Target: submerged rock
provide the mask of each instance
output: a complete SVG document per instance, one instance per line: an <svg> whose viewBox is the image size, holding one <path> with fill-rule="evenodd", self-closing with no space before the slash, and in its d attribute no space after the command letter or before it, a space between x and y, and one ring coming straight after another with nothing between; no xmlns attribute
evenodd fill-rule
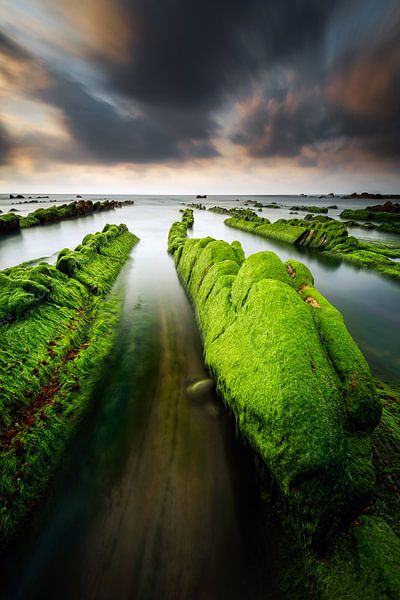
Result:
<svg viewBox="0 0 400 600"><path fill-rule="evenodd" d="M199 379L189 384L186 389L186 392L188 396L195 399L199 399L207 396L214 387L214 381L210 378L202 378L204 379Z"/></svg>

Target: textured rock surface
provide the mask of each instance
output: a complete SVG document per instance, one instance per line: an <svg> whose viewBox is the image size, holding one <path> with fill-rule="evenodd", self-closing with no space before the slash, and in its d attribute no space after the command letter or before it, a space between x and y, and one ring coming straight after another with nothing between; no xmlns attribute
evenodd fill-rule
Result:
<svg viewBox="0 0 400 600"><path fill-rule="evenodd" d="M170 230L170 250L181 278L195 305L204 340L206 362L215 377L219 391L234 414L240 430L271 471L293 515L296 528L307 542L326 537L349 511L366 505L374 494L375 482L371 456L371 432L379 421L381 410L368 365L346 328L341 315L313 286L312 275L305 265L292 260L285 264L272 252L257 253L246 259L238 241L231 244L210 238L187 239L185 223L175 223Z"/></svg>

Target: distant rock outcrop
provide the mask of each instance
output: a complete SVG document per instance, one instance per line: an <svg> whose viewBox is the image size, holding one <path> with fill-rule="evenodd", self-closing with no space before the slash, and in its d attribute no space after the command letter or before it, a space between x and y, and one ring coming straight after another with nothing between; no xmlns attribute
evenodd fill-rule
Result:
<svg viewBox="0 0 400 600"><path fill-rule="evenodd" d="M16 209L12 209L9 213L0 217L0 234L21 229L25 229L43 224L65 220L71 218L83 216L91 213L111 210L125 206L134 204L134 200L117 201L119 200L107 200L103 202L96 202L80 200L58 206L54 206L47 208L39 208L28 215L23 217L13 214Z"/></svg>
<svg viewBox="0 0 400 600"><path fill-rule="evenodd" d="M386 201L383 205L377 205L369 207L368 206L366 210L373 212L377 212L396 213L400 213L400 204L398 203L394 204L390 201Z"/></svg>
<svg viewBox="0 0 400 600"><path fill-rule="evenodd" d="M364 193L353 193L349 195L344 195L343 198L348 199L374 199L378 200L383 199L400 199L400 194L382 194L378 193L374 194L375 193L362 192Z"/></svg>

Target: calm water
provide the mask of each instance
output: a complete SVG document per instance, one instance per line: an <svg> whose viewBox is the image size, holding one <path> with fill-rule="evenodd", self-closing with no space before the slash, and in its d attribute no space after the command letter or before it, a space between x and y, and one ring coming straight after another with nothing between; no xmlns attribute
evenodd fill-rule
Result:
<svg viewBox="0 0 400 600"><path fill-rule="evenodd" d="M67 453L69 458L53 484L50 495L25 532L3 560L0 596L8 599L17 598L176 599L245 598L249 592L252 598L303 598L302 575L292 543L273 515L266 490L261 497L252 459L236 437L234 424L212 389L193 395L190 384L208 376L203 365L201 344L192 310L176 276L173 263L165 251L169 226L180 214L177 202L166 207L155 203L121 209L113 213L90 216L76 221L47 226L43 236L30 236L33 230L22 232L18 251L11 236L1 244L5 255L8 251L9 262L29 260L34 256L52 256L57 246L75 246L85 233L101 228L107 221L126 222L141 238L119 280L115 292L124 296L125 304L115 349L95 395L94 408ZM288 580L288 565L294 577Z"/></svg>
<svg viewBox="0 0 400 600"><path fill-rule="evenodd" d="M141 238L113 291L124 298L124 312L119 326L117 342L94 396L93 409L68 451L68 459L56 477L50 493L24 533L2 562L1 598L185 599L244 598L298 599L307 597L293 544L274 517L267 490L260 491L251 457L236 437L234 424L211 388L194 396L190 383L207 376L202 359L202 349L193 313L177 278L172 261L165 252L169 225L179 218L179 210L189 198L140 197L133 206L10 235L0 240L0 268L43 257L54 261L56 251L65 246L75 247L87 232L98 230L107 222L124 222ZM193 236L210 235L228 240L240 239L247 254L265 249L274 250L284 259L298 256L312 268L318 288L339 308L376 374L393 383L399 384L399 327L400 285L317 254L270 242L224 226L223 216L196 210ZM210 204L238 205L235 198L208 198ZM286 198L289 207L300 199ZM268 217L279 211L263 211ZM323 205L335 202L320 200Z"/></svg>

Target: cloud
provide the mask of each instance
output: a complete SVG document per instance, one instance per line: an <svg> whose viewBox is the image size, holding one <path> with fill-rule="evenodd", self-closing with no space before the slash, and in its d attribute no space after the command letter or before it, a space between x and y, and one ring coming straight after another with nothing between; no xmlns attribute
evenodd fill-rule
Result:
<svg viewBox="0 0 400 600"><path fill-rule="evenodd" d="M305 54L312 57L313 52L322 42L325 28L333 8L331 3L314 0L304 3L293 0L278 3L274 0L231 0L192 2L137 0L133 2L124 1L123 5L133 31L130 60L122 65L111 64L103 65L108 75L110 84L116 91L158 111L159 114L170 113L191 114L193 118L210 113L224 105L232 97L242 96L256 78L273 64L288 61L296 54Z"/></svg>
<svg viewBox="0 0 400 600"><path fill-rule="evenodd" d="M232 137L232 141L245 147L249 155L256 157L295 157L299 155L302 148L311 145L317 141L324 141L338 136L340 131L335 124L331 122L329 112L321 99L321 93L318 87L313 89L287 93L283 99L269 98L266 102L265 98L260 98L258 104L254 109L240 124L239 130Z"/></svg>
<svg viewBox="0 0 400 600"><path fill-rule="evenodd" d="M37 89L47 85L46 75L45 74L46 70L39 60L10 37L0 32L0 94L8 94L15 89L18 93L27 93L33 89Z"/></svg>
<svg viewBox="0 0 400 600"><path fill-rule="evenodd" d="M63 44L65 48L69 46L72 52L74 43L82 53L88 57L96 57L101 60L124 64L130 60L130 51L134 30L122 3L112 0L70 0L63 2L56 0L44 0L45 7L55 14L64 29L63 33L70 43Z"/></svg>
<svg viewBox="0 0 400 600"><path fill-rule="evenodd" d="M102 165L180 163L215 158L228 147L257 161L286 160L306 168L337 163L340 156L359 161L393 163L399 159L400 53L398 34L400 11L395 0L378 3L374 0L301 1L295 0L234 0L181 2L177 0L94 0L63 2L59 0L38 0L29 15L30 22L39 21L35 29L19 27L11 0L5 0L11 7L8 21L13 37L0 35L0 52L4 57L4 81L13 83L16 93L27 94L56 111L66 137L59 139L43 136L43 155L52 159ZM24 140L6 131L3 156L5 161L14 142L23 146ZM40 151L41 138L32 134L25 141L27 154ZM37 35L45 26L52 33L45 37ZM29 13L29 1L21 4Z"/></svg>
<svg viewBox="0 0 400 600"><path fill-rule="evenodd" d="M159 152L160 159L166 156L168 144L161 133L170 137L170 159L185 160L195 157L216 155L214 140L219 131L215 115L234 99L243 96L271 63L290 60L293 55L304 54L312 58L315 47L323 43L324 31L333 8L330 3L311 0L305 5L293 0L278 4L273 0L223 0L217 3L208 0L184 3L172 0L150 2L143 0L87 1L84 8L75 0L68 4L47 0L46 6L52 7L55 15L63 15L81 31L75 52L81 52L81 60L88 61L87 49L81 45L85 38L90 51L90 67L102 76L102 94L115 106L122 100L133 104L140 117L131 121L133 141L150 158L146 143L138 144L139 133L153 135L156 128L161 136ZM65 21L61 21L60 29L65 35ZM98 111L101 107L94 101L94 110ZM133 153L132 161L138 160L138 153ZM88 94L93 97L93 87ZM121 148L121 154L125 155L125 149Z"/></svg>
<svg viewBox="0 0 400 600"><path fill-rule="evenodd" d="M27 137L14 133L12 137L2 125L0 149L3 163L10 158L12 148L15 156L23 153L37 162L50 161L79 162L83 160L89 164L97 162L105 164L128 163L146 163L208 158L218 155L210 137L216 130L216 124L207 118L189 119L184 115L172 114L163 119L150 110L148 115L137 112L134 116L125 110L119 110L117 105L94 96L81 84L45 68L42 62L10 38L2 35L0 39L0 65L4 65L4 88L9 95L10 88L57 109L64 128L72 138L66 142L62 135L58 141L54 136L30 133ZM29 73L40 75L29 79Z"/></svg>
<svg viewBox="0 0 400 600"><path fill-rule="evenodd" d="M28 52L25 50L10 37L0 31L0 53L9 57L14 60L23 61L29 60L30 56Z"/></svg>
<svg viewBox="0 0 400 600"><path fill-rule="evenodd" d="M88 93L82 85L54 76L51 87L40 93L40 98L61 110L65 126L75 141L85 149L88 156L102 162L111 164L123 162L146 163L174 160L184 160L189 157L194 158L207 158L218 154L210 140L201 135L196 137L196 125L192 124L186 136L182 134L182 123L164 123L158 120L156 115L152 116L140 115L132 116L118 112L111 104L103 100L95 98Z"/></svg>
<svg viewBox="0 0 400 600"><path fill-rule="evenodd" d="M263 89L258 88L246 101L239 120L231 136L233 143L242 147L249 156L266 159L291 157L304 167L337 162L339 154L345 156L347 161L364 161L367 166L376 160L398 165L400 154L400 40L393 25L393 21L400 25L400 10L391 13L391 28L378 27L370 43L352 45L338 55L336 61L330 60L324 71L320 68L313 71L301 60L290 65L293 70L290 78L279 76L273 68Z"/></svg>
<svg viewBox="0 0 400 600"><path fill-rule="evenodd" d="M15 104L14 95L18 97L21 93L25 94L37 89L45 85L44 71L41 64L25 49L16 42L10 37L0 32L0 97L2 101L2 107L7 101L11 104ZM7 123L7 114L3 114L0 123L0 166L11 164L17 159L21 152L23 145Z"/></svg>
<svg viewBox="0 0 400 600"><path fill-rule="evenodd" d="M9 135L0 122L0 167L8 163L14 146Z"/></svg>

